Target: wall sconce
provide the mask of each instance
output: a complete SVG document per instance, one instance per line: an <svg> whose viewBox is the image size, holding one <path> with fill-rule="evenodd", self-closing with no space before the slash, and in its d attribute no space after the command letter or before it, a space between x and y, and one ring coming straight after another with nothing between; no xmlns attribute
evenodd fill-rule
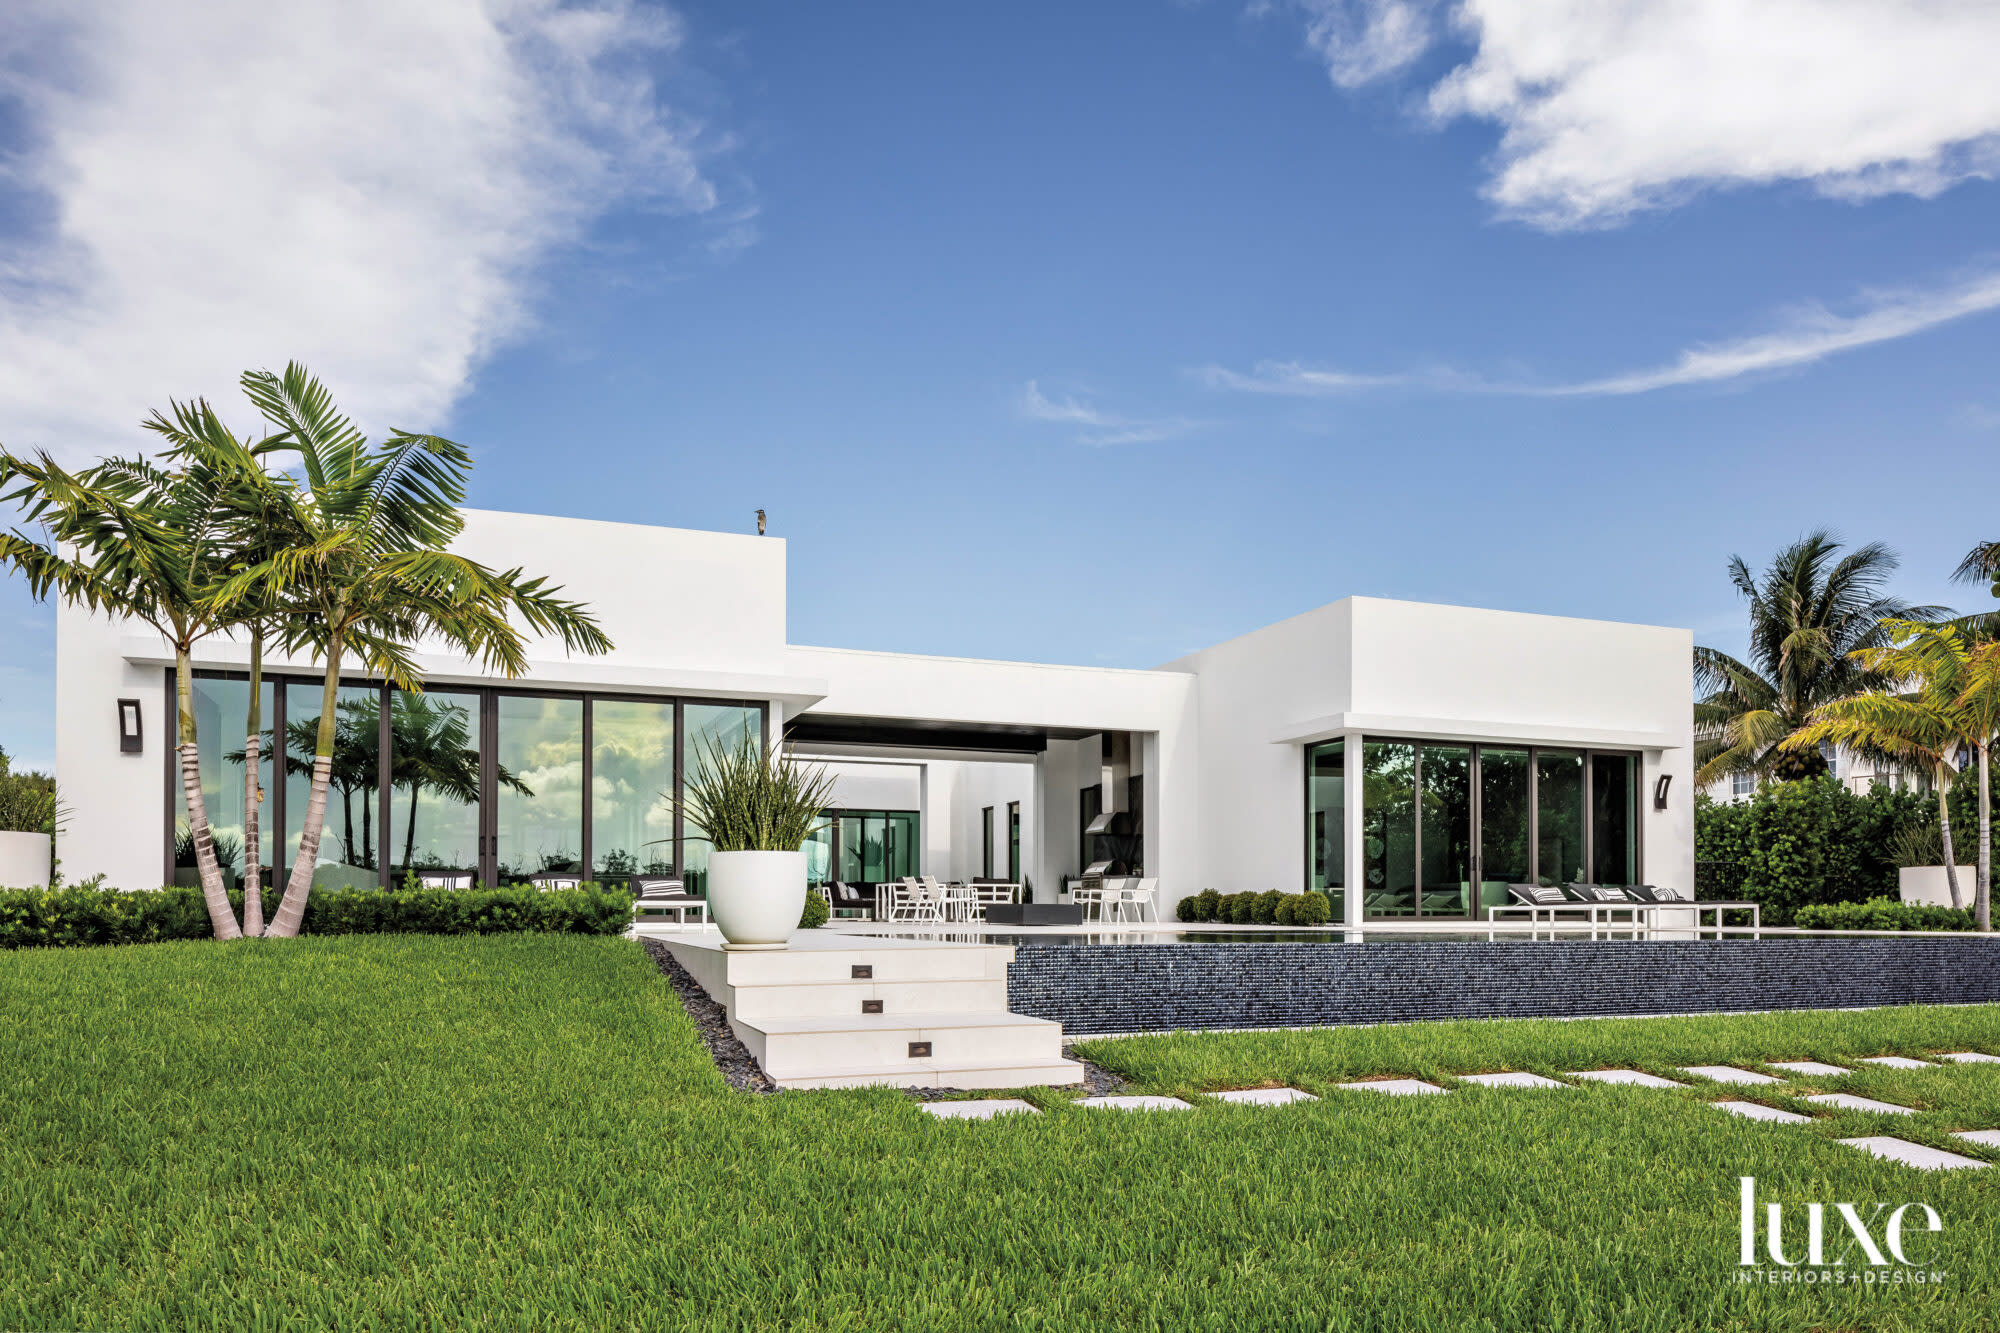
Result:
<svg viewBox="0 0 2000 1333"><path fill-rule="evenodd" d="M141 753L143 749L143 734L141 704L139 699L119 699L118 704L120 747L122 753Z"/></svg>
<svg viewBox="0 0 2000 1333"><path fill-rule="evenodd" d="M1654 807L1656 811L1663 811L1667 809L1668 801L1668 793L1672 778L1672 774L1661 774L1656 781L1654 791Z"/></svg>

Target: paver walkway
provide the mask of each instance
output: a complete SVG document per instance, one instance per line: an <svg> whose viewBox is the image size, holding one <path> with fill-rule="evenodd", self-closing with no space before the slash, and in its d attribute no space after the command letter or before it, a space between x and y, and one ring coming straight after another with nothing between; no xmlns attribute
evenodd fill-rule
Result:
<svg viewBox="0 0 2000 1333"><path fill-rule="evenodd" d="M1813 1061L1797 1061L1795 1062L1766 1062L1772 1067L1786 1070L1795 1074L1819 1077L1831 1077L1847 1075L1855 1071L1842 1067Z"/></svg>
<svg viewBox="0 0 2000 1333"><path fill-rule="evenodd" d="M1344 1089L1369 1091L1392 1095L1414 1095L1441 1094L1445 1092L1444 1088L1421 1080L1411 1079L1385 1079L1339 1084Z"/></svg>
<svg viewBox="0 0 2000 1333"><path fill-rule="evenodd" d="M1639 1071L1620 1069L1605 1069L1589 1071L1573 1071L1567 1076L1604 1083L1660 1088L1680 1088L1688 1085Z"/></svg>
<svg viewBox="0 0 2000 1333"><path fill-rule="evenodd" d="M1914 1108L1888 1103L1873 1099L1844 1093L1806 1095L1802 1100L1852 1111L1886 1114L1911 1115L1917 1113Z"/></svg>
<svg viewBox="0 0 2000 1333"><path fill-rule="evenodd" d="M1725 1100L1707 1103L1712 1106L1746 1118L1777 1123L1810 1123L1811 1117L1749 1102Z"/></svg>
<svg viewBox="0 0 2000 1333"><path fill-rule="evenodd" d="M1126 1095L1122 1096L1105 1096L1080 1099L1075 1105L1096 1108L1130 1111L1143 1110L1173 1110L1192 1109L1191 1104L1178 1098L1146 1095Z"/></svg>
<svg viewBox="0 0 2000 1333"><path fill-rule="evenodd" d="M957 1120L986 1119L1008 1114L1040 1114L1034 1106L1022 1099L1010 1098L921 1103L920 1110L936 1118Z"/></svg>
<svg viewBox="0 0 2000 1333"><path fill-rule="evenodd" d="M1490 1087L1542 1089L1540 1088L1562 1088L1568 1086L1560 1082L1530 1073L1520 1072L1505 1072L1501 1073L1462 1075L1462 1080Z"/></svg>
<svg viewBox="0 0 2000 1333"><path fill-rule="evenodd" d="M1300 1090L1287 1087L1279 1088L1245 1089L1224 1091L1213 1094L1218 1100L1238 1104L1265 1106L1279 1106L1301 1101L1315 1101L1320 1099Z"/></svg>
<svg viewBox="0 0 2000 1333"><path fill-rule="evenodd" d="M1888 1136L1869 1136L1860 1138L1835 1140L1841 1144L1859 1148L1875 1156L1919 1169L1928 1170L1987 1167L1990 1163Z"/></svg>
<svg viewBox="0 0 2000 1333"><path fill-rule="evenodd" d="M1717 1082L1741 1085L1774 1085L1784 1081L1776 1077L1727 1065L1681 1066L1683 1072L1704 1077Z"/></svg>

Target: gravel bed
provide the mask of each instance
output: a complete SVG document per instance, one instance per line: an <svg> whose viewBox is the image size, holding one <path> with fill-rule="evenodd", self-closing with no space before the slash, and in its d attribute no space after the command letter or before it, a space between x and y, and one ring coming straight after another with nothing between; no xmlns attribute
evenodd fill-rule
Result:
<svg viewBox="0 0 2000 1333"><path fill-rule="evenodd" d="M658 940L642 939L640 943L666 977L701 1036L715 1064L731 1087L739 1091L770 1095L778 1090L727 1023L725 1011Z"/></svg>

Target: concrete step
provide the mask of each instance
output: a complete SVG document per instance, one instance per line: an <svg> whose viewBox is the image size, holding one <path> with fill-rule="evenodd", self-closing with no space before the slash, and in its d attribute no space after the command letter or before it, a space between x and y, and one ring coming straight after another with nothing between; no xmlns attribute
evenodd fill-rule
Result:
<svg viewBox="0 0 2000 1333"><path fill-rule="evenodd" d="M1012 946L948 944L930 947L900 943L895 947L872 946L860 937L844 937L840 946L765 952L732 951L723 954L726 984L735 987L770 985L820 984L861 980L896 982L1005 979L1014 952ZM857 966L869 970L866 978L853 975Z"/></svg>
<svg viewBox="0 0 2000 1333"><path fill-rule="evenodd" d="M747 1020L794 1017L862 1015L864 1002L881 1001L884 1016L919 1013L1007 1012L1007 990L1004 978L912 981L842 981L777 985L740 985L733 988L734 1007L731 1015Z"/></svg>
<svg viewBox="0 0 2000 1333"><path fill-rule="evenodd" d="M802 1089L877 1086L994 1089L1040 1086L1063 1086L1082 1082L1085 1074L1081 1063L1061 1058L1011 1065L956 1064L932 1061L912 1061L900 1066L827 1070L817 1073L773 1078L781 1088Z"/></svg>
<svg viewBox="0 0 2000 1333"><path fill-rule="evenodd" d="M750 1019L731 1016L731 1026L774 1080L840 1070L908 1067L919 1061L975 1067L1011 1067L1060 1059L1062 1026L1055 1022L1003 1013L927 1013ZM929 1043L929 1052L913 1056L909 1050L913 1043Z"/></svg>

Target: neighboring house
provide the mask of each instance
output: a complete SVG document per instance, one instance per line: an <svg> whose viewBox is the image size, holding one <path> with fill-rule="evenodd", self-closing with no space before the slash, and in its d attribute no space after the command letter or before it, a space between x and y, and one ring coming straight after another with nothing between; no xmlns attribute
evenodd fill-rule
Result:
<svg viewBox="0 0 2000 1333"><path fill-rule="evenodd" d="M476 560L544 575L593 608L617 649L603 658L569 658L547 644L530 645L528 676L504 681L451 654L419 653L429 688L406 697L357 672L341 687L333 787L322 852L328 881L388 882L413 869L449 868L492 882L559 867L606 880L671 870L702 886L708 847L670 800L703 743L786 736L800 753L839 761L840 846L820 849L821 874L913 867L930 874L1019 876L1046 902L1095 862L1160 880L1162 908L1199 889L1326 888L1342 918L1478 918L1510 881L1693 882L1689 631L1358 597L1335 602L1150 670L993 661L789 644L785 541L769 538L472 510L458 548ZM66 873L136 888L176 876L179 785L172 768L171 657L157 635L66 607L58 613L57 764L72 815L60 845ZM297 847L322 688L310 661L271 662L264 711L280 754L265 787L266 846ZM240 731L246 698L244 646L220 640L200 647L195 685L206 803L222 840L241 826ZM142 730L135 753L120 739L125 700L137 701Z"/></svg>
<svg viewBox="0 0 2000 1333"><path fill-rule="evenodd" d="M1823 749L1831 774L1856 794L1864 794L1878 786L1886 786L1899 790L1926 783L1927 776L1887 762L1879 762L1828 743ZM1751 774L1735 774L1710 784L1703 790L1711 799L1720 802L1735 802L1749 799L1760 787L1760 780Z"/></svg>

